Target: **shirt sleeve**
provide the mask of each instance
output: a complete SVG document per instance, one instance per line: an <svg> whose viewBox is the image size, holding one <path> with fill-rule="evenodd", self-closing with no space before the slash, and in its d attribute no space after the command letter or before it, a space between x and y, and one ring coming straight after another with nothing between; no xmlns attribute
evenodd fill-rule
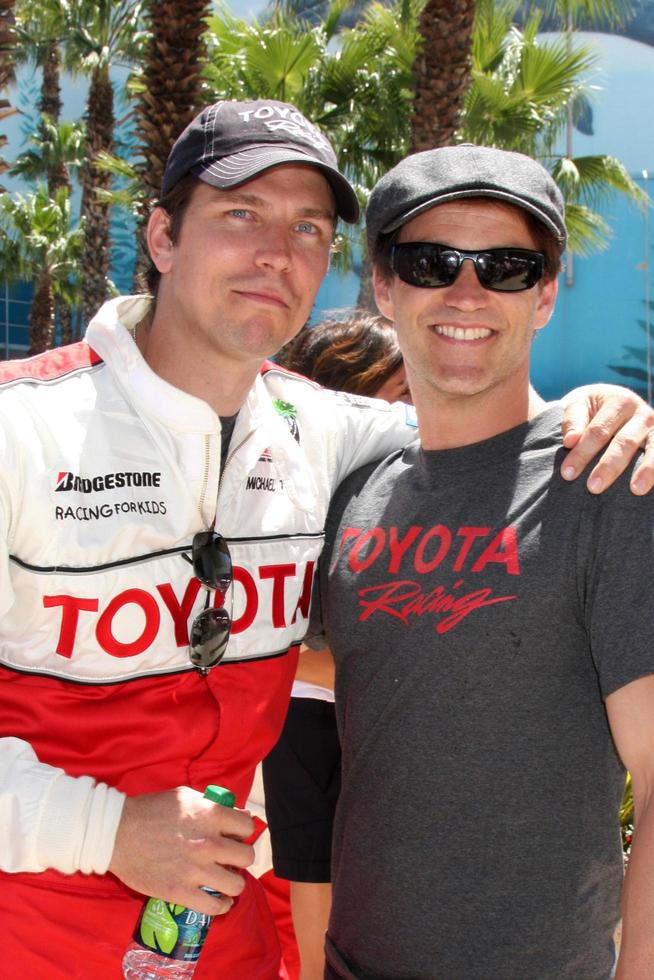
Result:
<svg viewBox="0 0 654 980"><path fill-rule="evenodd" d="M367 464L381 459L413 442L418 434L415 410L413 406L398 402L390 404L380 399L369 398L325 390L322 395L333 400L333 412L339 427L339 436L336 458L335 488L343 479L355 470Z"/></svg>
<svg viewBox="0 0 654 980"><path fill-rule="evenodd" d="M0 868L7 872L40 872L50 868L68 874L76 872L104 874L108 869L126 794L86 776L71 777L60 769L41 763L30 745L21 739L9 737L0 740L0 824L1 830Z"/></svg>
<svg viewBox="0 0 654 980"><path fill-rule="evenodd" d="M50 868L68 874L78 871L86 873L105 873L110 862L125 795L87 776L71 777L62 770L40 762L29 742L13 737L0 738L0 869L9 872L40 872ZM10 608L15 600L9 569L12 517L20 505L22 472L20 456L9 436L11 429L0 414L0 456L4 477L0 482L0 617Z"/></svg>
<svg viewBox="0 0 654 980"><path fill-rule="evenodd" d="M598 498L588 494L580 532L579 586L593 658L603 698L636 679L654 673L654 501L649 494L641 498L628 492L628 474Z"/></svg>

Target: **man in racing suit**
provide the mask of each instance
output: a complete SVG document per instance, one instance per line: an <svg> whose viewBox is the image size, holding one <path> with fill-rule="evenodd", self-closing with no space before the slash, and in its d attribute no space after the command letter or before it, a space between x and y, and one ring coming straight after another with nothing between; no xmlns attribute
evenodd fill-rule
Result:
<svg viewBox="0 0 654 980"><path fill-rule="evenodd" d="M243 807L256 765L275 742L285 714L299 643L305 633L313 574L330 494L349 471L406 443L414 434L404 406L332 394L265 361L304 324L327 266L336 217L355 222L358 206L325 138L291 106L270 101L216 104L199 115L177 141L168 162L160 205L151 214L148 230L154 296L113 299L91 321L84 342L2 367L0 403L1 476L0 807L0 904L5 962L14 976L54 979L77 977L117 978L145 894L215 915L195 977L266 980L282 976L275 930L260 885L243 870L252 862L250 814L215 806L200 795L209 782L230 787ZM223 659L208 671L198 671L189 660L189 630L207 602L230 612L231 630ZM233 583L225 592L205 590L187 561L196 532L220 531L231 553ZM652 419L621 393L606 411L620 418L637 408L640 421L631 423L632 441L639 442ZM576 464L596 451L589 442Z"/></svg>

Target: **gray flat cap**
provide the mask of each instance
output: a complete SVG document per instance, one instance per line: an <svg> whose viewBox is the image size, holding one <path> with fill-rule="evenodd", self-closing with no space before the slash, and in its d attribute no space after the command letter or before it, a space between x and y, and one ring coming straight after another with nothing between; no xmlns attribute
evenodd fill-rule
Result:
<svg viewBox="0 0 654 980"><path fill-rule="evenodd" d="M408 156L385 175L376 185L371 194L366 212L366 221L369 253L374 259L380 235L390 233L423 212L438 204L469 197L489 197L523 208L540 220L554 234L563 252L567 239L564 215L564 204L560 190L546 169L532 158L519 153L469 144L462 144L425 151Z"/></svg>

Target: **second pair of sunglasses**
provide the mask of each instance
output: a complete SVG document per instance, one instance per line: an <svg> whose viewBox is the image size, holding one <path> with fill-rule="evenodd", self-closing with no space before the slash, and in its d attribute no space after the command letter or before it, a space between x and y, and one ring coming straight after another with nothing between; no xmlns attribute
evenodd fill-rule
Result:
<svg viewBox="0 0 654 980"><path fill-rule="evenodd" d="M390 263L392 269L402 281L419 288L444 288L454 283L460 272L464 261L468 259L472 261L480 284L486 289L501 292L515 292L527 290L536 285L544 277L544 255L539 251L510 247L471 251L431 242L406 242L393 245L390 252Z"/></svg>
<svg viewBox="0 0 654 980"><path fill-rule="evenodd" d="M225 607L215 608L209 606L212 590L224 594L233 582L232 561L228 545L222 535L212 531L203 531L195 534L192 541L192 561L194 575L208 591L204 610L195 618L191 627L189 656L192 663L204 675L224 657L232 625L232 617Z"/></svg>

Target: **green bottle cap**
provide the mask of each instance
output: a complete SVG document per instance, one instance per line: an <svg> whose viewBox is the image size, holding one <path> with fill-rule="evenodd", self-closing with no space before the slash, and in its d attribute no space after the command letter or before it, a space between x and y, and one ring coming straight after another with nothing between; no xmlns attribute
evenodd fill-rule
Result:
<svg viewBox="0 0 654 980"><path fill-rule="evenodd" d="M230 791L223 787L215 785L210 785L206 787L203 796L215 803L216 803L226 807L233 807L235 802L235 795Z"/></svg>

